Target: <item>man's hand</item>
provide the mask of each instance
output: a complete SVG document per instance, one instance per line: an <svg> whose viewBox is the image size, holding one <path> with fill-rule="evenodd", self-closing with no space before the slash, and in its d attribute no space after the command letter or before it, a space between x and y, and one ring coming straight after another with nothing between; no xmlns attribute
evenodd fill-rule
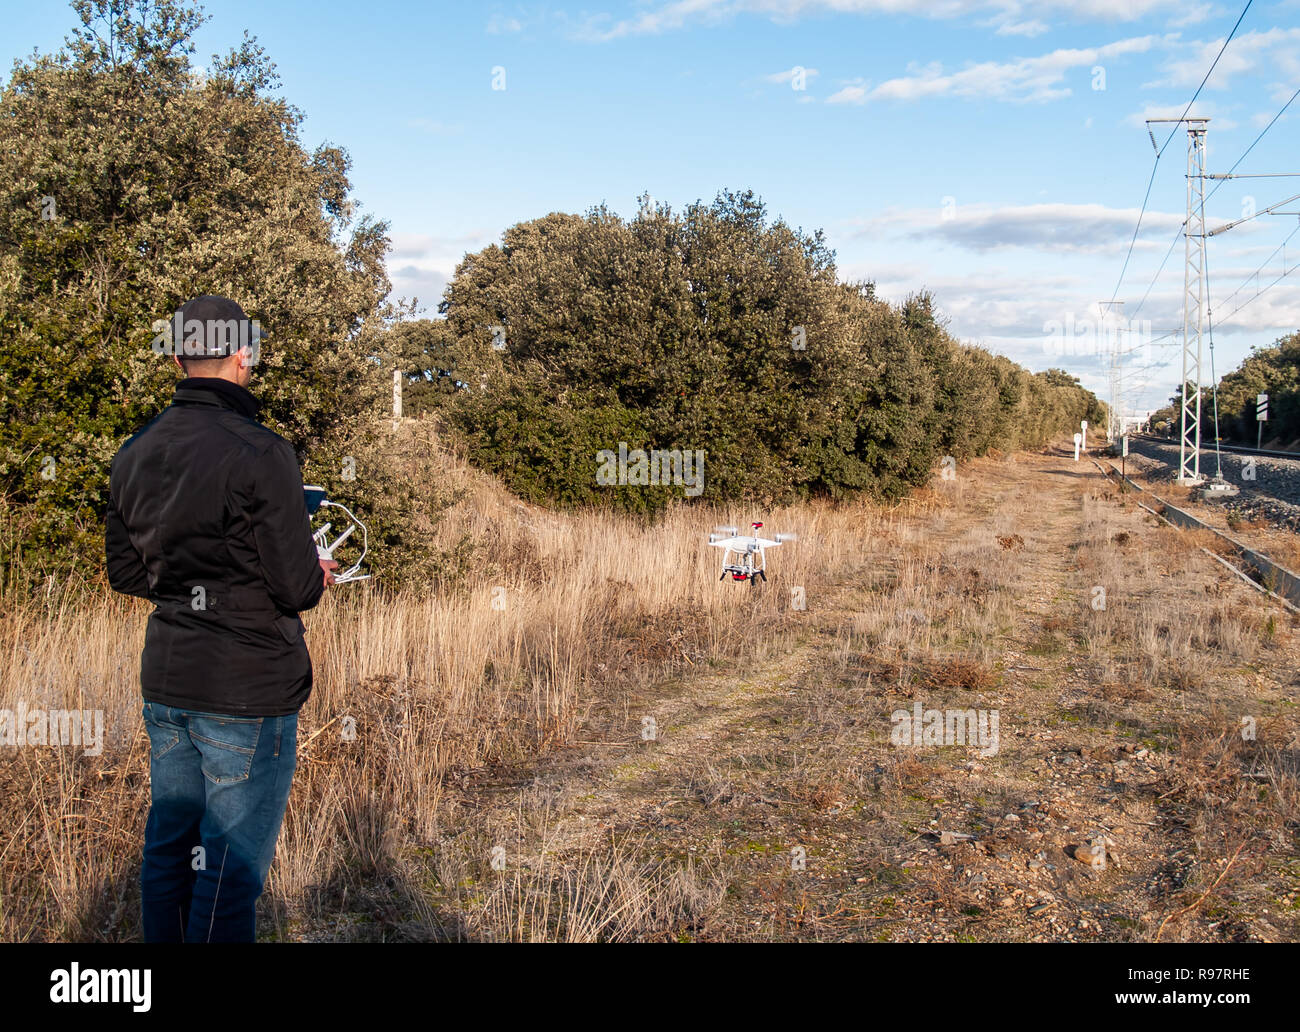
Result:
<svg viewBox="0 0 1300 1032"><path fill-rule="evenodd" d="M323 572L323 580L325 587L335 583L336 579L332 571L339 567L339 563L331 559L318 559L319 563Z"/></svg>

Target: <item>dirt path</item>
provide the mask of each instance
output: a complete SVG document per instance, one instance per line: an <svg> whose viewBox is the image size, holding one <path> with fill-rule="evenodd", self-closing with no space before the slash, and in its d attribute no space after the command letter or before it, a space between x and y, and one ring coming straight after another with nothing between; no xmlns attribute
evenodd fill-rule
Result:
<svg viewBox="0 0 1300 1032"><path fill-rule="evenodd" d="M611 844L680 895L717 896L706 916L672 932L677 938L968 939L1294 938L1297 934L1295 840L1294 650L1289 620L1140 510L1113 497L1093 466L1058 453L977 462L945 488L948 504L908 521L865 562L868 569L810 600L805 629L792 644L755 659L747 669L692 673L617 700L590 721L580 744L466 796L476 812L498 828L515 828L513 852L578 865ZM982 744L891 745L896 713L917 707L998 714L996 750ZM1074 857L1074 848L1100 836L1108 852L1104 870ZM1259 733L1249 742L1238 731L1244 716ZM523 812L541 832L520 831Z"/></svg>

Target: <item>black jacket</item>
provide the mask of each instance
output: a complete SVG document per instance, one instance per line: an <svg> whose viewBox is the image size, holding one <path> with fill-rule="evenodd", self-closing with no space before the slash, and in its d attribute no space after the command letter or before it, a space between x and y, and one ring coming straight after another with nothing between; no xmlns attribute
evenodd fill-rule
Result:
<svg viewBox="0 0 1300 1032"><path fill-rule="evenodd" d="M114 591L149 599L156 607L148 622L140 676L144 699L176 707L239 715L271 716L295 713L306 700L312 687L312 668L298 612L316 606L325 587L311 533L297 460L290 444L255 420L258 403L246 390L221 379L189 378L178 384L172 404L124 444L112 462L106 532L107 570Z"/></svg>

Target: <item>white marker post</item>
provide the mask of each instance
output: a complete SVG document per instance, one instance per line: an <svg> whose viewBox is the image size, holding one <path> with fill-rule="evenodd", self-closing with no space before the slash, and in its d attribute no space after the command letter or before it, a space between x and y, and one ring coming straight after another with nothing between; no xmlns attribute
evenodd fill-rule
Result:
<svg viewBox="0 0 1300 1032"><path fill-rule="evenodd" d="M403 415L402 396L402 375L400 369L394 369L393 374L393 411L394 429L396 429Z"/></svg>
<svg viewBox="0 0 1300 1032"><path fill-rule="evenodd" d="M1257 449L1262 448L1262 426L1263 422L1268 420L1268 393L1261 393L1257 395Z"/></svg>
<svg viewBox="0 0 1300 1032"><path fill-rule="evenodd" d="M1074 445L1074 461L1078 462L1080 453L1080 447L1082 438L1080 433L1076 433L1073 435Z"/></svg>
<svg viewBox="0 0 1300 1032"><path fill-rule="evenodd" d="M1082 450L1086 453L1086 433L1088 426L1087 420L1081 420L1081 442Z"/></svg>

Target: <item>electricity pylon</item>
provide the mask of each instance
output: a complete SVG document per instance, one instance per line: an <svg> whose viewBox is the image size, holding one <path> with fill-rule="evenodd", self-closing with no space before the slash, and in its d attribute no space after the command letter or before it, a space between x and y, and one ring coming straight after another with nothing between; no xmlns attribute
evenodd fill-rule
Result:
<svg viewBox="0 0 1300 1032"><path fill-rule="evenodd" d="M1205 146L1208 118L1180 118L1176 119L1148 119L1149 123L1160 122L1187 123L1188 137L1187 188L1187 213L1184 225L1185 256L1182 383L1181 390L1181 432L1178 483L1199 484L1203 479L1200 473L1202 324L1205 301L1205 257L1206 243L1204 217Z"/></svg>

